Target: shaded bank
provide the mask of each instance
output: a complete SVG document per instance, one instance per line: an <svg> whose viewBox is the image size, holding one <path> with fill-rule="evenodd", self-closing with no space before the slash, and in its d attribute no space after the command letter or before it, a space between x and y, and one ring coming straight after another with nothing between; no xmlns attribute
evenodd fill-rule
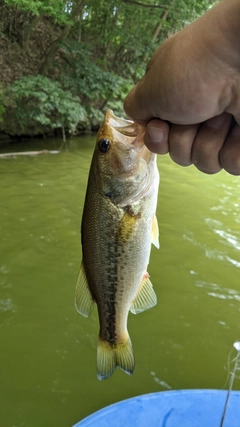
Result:
<svg viewBox="0 0 240 427"><path fill-rule="evenodd" d="M0 124L1 140L7 140L7 136L18 137L61 134L72 135L84 130L95 130L103 118L106 107L113 109L118 116L123 115L123 99L133 85L143 75L149 58L158 45L170 34L186 25L208 8L214 1L207 0L181 0L164 0L159 3L148 0L141 2L117 0L74 0L70 2L62 0L40 0L36 2L29 0L2 0L0 4Z"/></svg>

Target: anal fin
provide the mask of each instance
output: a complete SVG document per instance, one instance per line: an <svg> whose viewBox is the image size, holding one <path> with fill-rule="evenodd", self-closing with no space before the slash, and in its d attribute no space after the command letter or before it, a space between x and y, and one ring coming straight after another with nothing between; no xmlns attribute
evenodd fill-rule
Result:
<svg viewBox="0 0 240 427"><path fill-rule="evenodd" d="M137 294L131 305L130 310L133 314L137 314L150 308L151 308L157 304L157 297L153 289L153 287L151 282L150 280L147 271L144 275L144 276Z"/></svg>
<svg viewBox="0 0 240 427"><path fill-rule="evenodd" d="M80 271L76 287L75 296L75 305L76 309L79 313L85 317L89 317L93 308L94 304L91 293L90 292L87 280L83 262L81 264Z"/></svg>

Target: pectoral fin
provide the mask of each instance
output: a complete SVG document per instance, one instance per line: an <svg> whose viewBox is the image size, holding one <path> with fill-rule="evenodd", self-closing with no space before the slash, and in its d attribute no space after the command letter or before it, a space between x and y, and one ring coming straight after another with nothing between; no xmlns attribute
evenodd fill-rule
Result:
<svg viewBox="0 0 240 427"><path fill-rule="evenodd" d="M154 215L152 221L152 239L151 241L154 245L156 247L159 249L160 248L159 239L159 231L158 224L157 220L156 215Z"/></svg>
<svg viewBox="0 0 240 427"><path fill-rule="evenodd" d="M137 314L150 308L156 305L157 303L157 298L152 285L151 281L150 281L148 273L145 273L140 287L135 299L133 301L131 305L130 310L133 314Z"/></svg>
<svg viewBox="0 0 240 427"><path fill-rule="evenodd" d="M89 317L93 308L94 304L88 285L88 284L85 271L83 261L81 264L80 271L76 287L75 296L75 305L76 309L79 313L85 317Z"/></svg>

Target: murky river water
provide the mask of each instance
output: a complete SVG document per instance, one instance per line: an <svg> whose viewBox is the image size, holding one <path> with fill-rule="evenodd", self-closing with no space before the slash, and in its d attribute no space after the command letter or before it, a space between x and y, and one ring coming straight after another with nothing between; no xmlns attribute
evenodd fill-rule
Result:
<svg viewBox="0 0 240 427"><path fill-rule="evenodd" d="M228 375L227 361L234 342L240 339L240 178L221 173L214 176L203 175L192 167L186 169L173 164L167 155L158 159L161 176L158 210L161 250L153 248L149 270L158 298L158 306L136 316L129 314L129 330L133 343L136 361L136 371L131 378L118 369L108 381L98 382L95 371L98 322L96 309L88 320L76 314L73 303L75 286L81 258L79 229L89 165L95 136L85 136L71 141L70 150L55 155L45 154L34 157L20 157L0 160L0 227L1 245L0 268L0 427L69 427L90 413L111 403L143 393L174 389L201 388L226 388ZM34 143L10 148L14 150L40 149L46 142L34 141ZM236 377L233 388L240 389L240 380ZM236 356L236 350L231 351L230 360ZM56 147L61 143L55 140Z"/></svg>

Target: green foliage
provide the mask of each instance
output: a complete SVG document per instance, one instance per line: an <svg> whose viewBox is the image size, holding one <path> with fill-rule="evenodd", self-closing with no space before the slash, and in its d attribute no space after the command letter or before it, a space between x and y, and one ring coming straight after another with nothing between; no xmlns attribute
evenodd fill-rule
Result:
<svg viewBox="0 0 240 427"><path fill-rule="evenodd" d="M12 105L10 109L13 123L18 130L18 134L28 134L29 129L36 134L48 132L58 128L62 128L66 129L70 132L74 132L79 122L86 120L86 113L84 108L80 105L79 98L66 91L62 90L59 83L42 76L38 75L34 77L30 76L21 78L8 87L7 94L10 97Z"/></svg>
<svg viewBox="0 0 240 427"><path fill-rule="evenodd" d="M96 128L102 120L106 108L112 108L117 115L123 115L123 100L130 89L143 75L148 61L154 51L165 38L182 28L200 15L213 4L215 0L69 0L3 0L0 5L2 39L9 42L6 52L16 45L18 50L17 58L22 57L15 67L9 66L6 53L5 69L12 71L11 79L4 75L1 81L8 82L29 72L30 76L20 78L11 85L6 92L11 101L4 116L0 93L0 115L4 119L1 125L8 133L17 135L22 134L35 135L39 133L49 133L58 127L73 132L76 127ZM51 76L51 79L38 75L40 74Z"/></svg>
<svg viewBox="0 0 240 427"><path fill-rule="evenodd" d="M113 109L116 114L123 115L123 100L126 95L132 86L131 79L123 78L110 70L105 70L94 61L94 57L90 50L90 46L83 43L79 43L74 41L69 41L61 49L65 59L65 64L59 77L62 86L76 95L79 96L87 111L89 119L93 123L102 119L103 115L102 111L106 106Z"/></svg>
<svg viewBox="0 0 240 427"><path fill-rule="evenodd" d="M117 74L127 78L131 76L135 81L144 73L146 65L153 52L166 37L180 29L204 12L215 1L211 0L143 0L136 1L125 0L87 0L84 10L84 14L81 18L79 25L81 26L81 41L89 44L96 57L102 64L102 68L114 70ZM159 25L159 31L155 31Z"/></svg>
<svg viewBox="0 0 240 427"><path fill-rule="evenodd" d="M40 15L53 17L54 21L57 23L67 23L69 18L69 17L65 10L66 6L66 1L62 0L4 0L4 3L11 7L26 13L30 13L36 16L40 16Z"/></svg>
<svg viewBox="0 0 240 427"><path fill-rule="evenodd" d="M209 9L213 3L214 4L217 1L213 0L173 0L172 2L168 1L168 3L171 3L171 7L169 8L169 12L168 19L166 23L169 29L170 24L172 28L172 33L182 29L184 27L189 24L203 14L203 12Z"/></svg>

